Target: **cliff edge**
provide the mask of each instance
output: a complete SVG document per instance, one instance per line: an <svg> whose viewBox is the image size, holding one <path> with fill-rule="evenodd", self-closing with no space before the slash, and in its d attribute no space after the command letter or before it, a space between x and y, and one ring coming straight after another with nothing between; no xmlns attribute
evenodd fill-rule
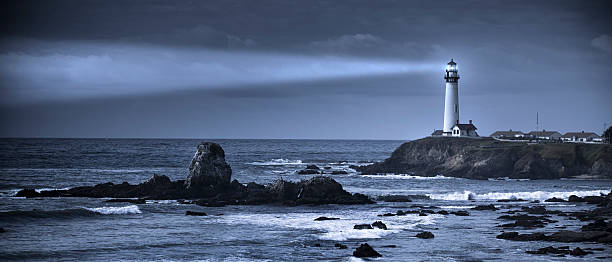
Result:
<svg viewBox="0 0 612 262"><path fill-rule="evenodd" d="M355 168L363 174L392 173L412 174L422 176L431 176L440 175L473 179L483 179L503 177L522 179L552 179L580 177L585 178L612 179L612 145L600 144L572 144L568 143L550 144L533 144L497 141L491 138L439 138L429 137L407 142L396 149L386 161Z"/></svg>

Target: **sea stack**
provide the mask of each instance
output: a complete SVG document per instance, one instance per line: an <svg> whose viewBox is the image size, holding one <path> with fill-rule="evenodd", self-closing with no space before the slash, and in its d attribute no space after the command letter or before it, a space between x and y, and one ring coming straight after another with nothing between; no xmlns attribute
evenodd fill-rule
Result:
<svg viewBox="0 0 612 262"><path fill-rule="evenodd" d="M221 189L225 188L230 185L232 171L230 166L225 160L225 153L221 146L212 142L202 142L198 147L189 167L189 175L185 182L186 190L193 192L204 193L204 196L213 195Z"/></svg>

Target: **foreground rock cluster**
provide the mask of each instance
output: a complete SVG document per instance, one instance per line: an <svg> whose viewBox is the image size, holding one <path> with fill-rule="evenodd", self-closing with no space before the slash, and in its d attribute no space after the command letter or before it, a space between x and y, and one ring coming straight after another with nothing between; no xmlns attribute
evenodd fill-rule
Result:
<svg viewBox="0 0 612 262"><path fill-rule="evenodd" d="M532 145L525 143L502 142L489 138L474 139L470 138L434 138L430 137L404 143L393 152L391 157L382 162L366 166L354 166L353 168L365 174L388 173L415 174L421 176L433 176L441 174L446 176L476 179L483 179L503 177L519 179L556 179L580 176L584 177L612 179L612 146L603 144L540 144Z"/></svg>
<svg viewBox="0 0 612 262"><path fill-rule="evenodd" d="M171 181L167 176L155 175L145 182L137 185L132 185L126 182L120 184L106 183L93 186L84 186L71 188L67 190L55 190L38 192L33 189L25 189L18 192L17 197L74 197L115 198L114 202L125 202L136 201L140 203L147 199L196 199L195 204L206 206L272 204L298 205L309 204L368 204L374 202L362 194L352 194L344 190L340 184L330 177L320 176L298 182L287 181L280 179L269 185L263 185L251 182L245 185L235 180L231 181L232 170L225 160L225 153L219 144L208 142L202 142L198 147L189 167L189 175L186 180Z"/></svg>

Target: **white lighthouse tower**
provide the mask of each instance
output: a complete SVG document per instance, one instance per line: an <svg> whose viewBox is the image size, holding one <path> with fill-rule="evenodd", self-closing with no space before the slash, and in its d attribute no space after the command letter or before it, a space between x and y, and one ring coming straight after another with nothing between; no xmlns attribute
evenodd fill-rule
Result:
<svg viewBox="0 0 612 262"><path fill-rule="evenodd" d="M453 131L454 126L459 123L459 115L458 92L458 81L459 77L457 68L457 64L452 60L447 64L445 77L446 83L445 102L444 117L443 136L451 136Z"/></svg>

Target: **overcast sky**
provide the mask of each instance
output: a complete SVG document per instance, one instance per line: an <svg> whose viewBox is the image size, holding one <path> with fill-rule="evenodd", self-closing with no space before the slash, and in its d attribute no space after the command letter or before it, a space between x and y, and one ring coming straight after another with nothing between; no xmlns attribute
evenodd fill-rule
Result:
<svg viewBox="0 0 612 262"><path fill-rule="evenodd" d="M536 128L536 111L543 129L563 132L584 130L602 133L605 122L612 124L612 6L610 1L304 1L82 1L2 1L0 12L0 137L126 137L195 138L417 139L443 127L444 66L452 57L459 64L459 89L460 119L464 123L472 118L481 136L508 129L530 131Z"/></svg>

